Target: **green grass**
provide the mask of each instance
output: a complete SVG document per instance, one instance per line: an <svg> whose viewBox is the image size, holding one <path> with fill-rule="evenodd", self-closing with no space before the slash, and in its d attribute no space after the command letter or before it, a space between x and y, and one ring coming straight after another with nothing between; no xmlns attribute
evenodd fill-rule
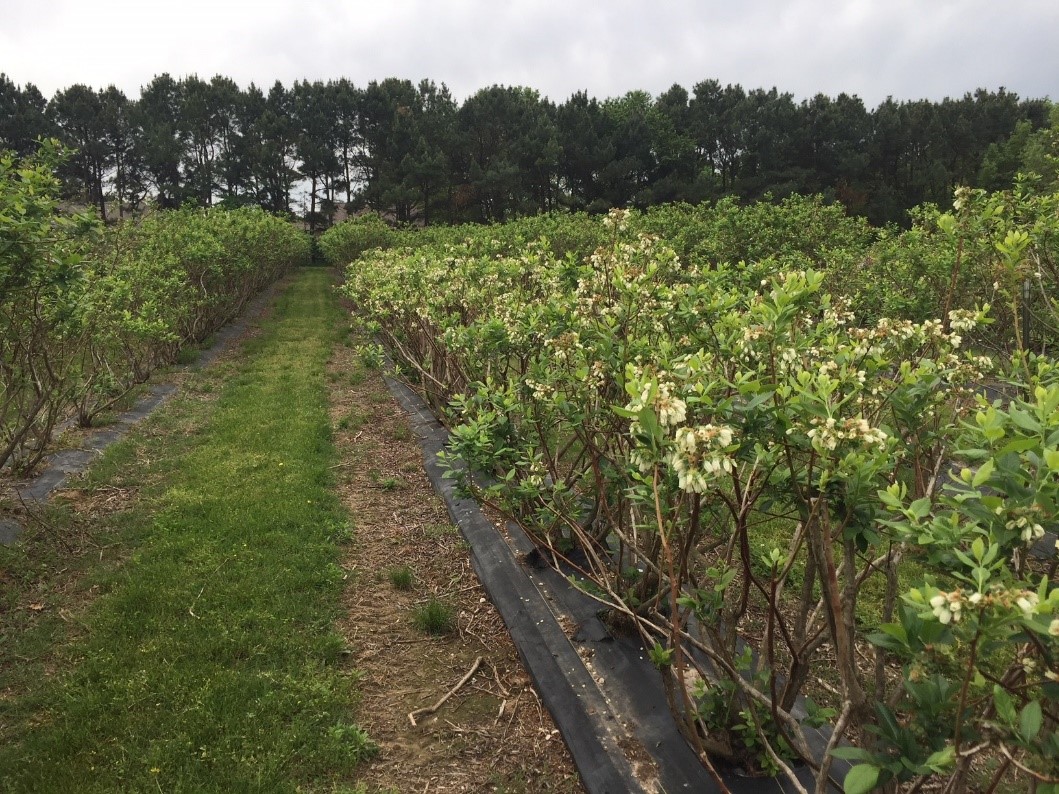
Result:
<svg viewBox="0 0 1059 794"><path fill-rule="evenodd" d="M75 622L84 627L65 640L62 621L49 620L60 670L55 676L37 676L13 697L0 699L0 791L177 791L294 792L305 785L348 782L357 763L372 752L371 742L355 724L356 675L343 659L344 642L332 627L343 582L338 545L349 536L349 522L330 488L333 455L323 373L342 316L331 295L328 271L302 270L260 335L234 361L203 372L197 391L219 393L216 402L178 398L132 439L112 450L87 478L88 485L107 483L130 465L141 467L138 505L118 521L108 556L124 562L85 574L101 594ZM40 632L25 639L17 632L8 651L28 658L26 639L43 654ZM5 567L18 561L15 553L0 558Z"/></svg>
<svg viewBox="0 0 1059 794"><path fill-rule="evenodd" d="M411 567L404 565L388 569L388 577L391 584L395 589L405 591L411 590L413 585L413 573Z"/></svg>
<svg viewBox="0 0 1059 794"><path fill-rule="evenodd" d="M449 604L435 597L431 597L428 601L413 609L413 623L419 630L432 635L441 635L451 633L454 627L455 617L454 608Z"/></svg>
<svg viewBox="0 0 1059 794"><path fill-rule="evenodd" d="M367 418L365 414L355 409L353 409L345 416L340 419L338 423L338 429L354 432L360 429L364 424Z"/></svg>
<svg viewBox="0 0 1059 794"><path fill-rule="evenodd" d="M435 540L459 534L459 530L454 525L443 523L438 524L429 524L425 526L424 531L427 537Z"/></svg>

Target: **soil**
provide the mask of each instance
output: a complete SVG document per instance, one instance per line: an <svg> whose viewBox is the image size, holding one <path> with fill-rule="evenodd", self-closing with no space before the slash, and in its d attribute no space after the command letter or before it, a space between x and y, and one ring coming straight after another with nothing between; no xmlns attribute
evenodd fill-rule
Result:
<svg viewBox="0 0 1059 794"><path fill-rule="evenodd" d="M379 372L360 369L353 348L338 346L329 366L333 426L340 460L337 469L338 490L353 519L353 537L343 564L351 579L345 595L345 617L339 622L362 682L358 721L379 746L379 753L357 776L371 791L422 792L583 792L575 767L549 714L541 705L499 615L487 599L471 565L465 544L424 474L421 449ZM451 632L432 636L413 625L414 611L433 597L452 607L454 620ZM464 677L480 656L482 660L476 674L435 712L409 720L412 712L434 705ZM390 572L403 565L412 569L412 587L402 591L391 582Z"/></svg>

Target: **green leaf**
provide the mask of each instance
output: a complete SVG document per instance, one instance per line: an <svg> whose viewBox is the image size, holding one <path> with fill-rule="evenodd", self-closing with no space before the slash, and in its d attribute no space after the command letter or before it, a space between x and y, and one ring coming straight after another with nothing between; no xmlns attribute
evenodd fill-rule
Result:
<svg viewBox="0 0 1059 794"><path fill-rule="evenodd" d="M1009 725L1014 725L1016 718L1015 708L1011 697L1007 692L998 685L994 685L994 703L996 707L998 715Z"/></svg>
<svg viewBox="0 0 1059 794"><path fill-rule="evenodd" d="M744 411L749 412L768 400L773 396L774 392L772 391L766 391L757 395L749 401L747 403L743 408Z"/></svg>
<svg viewBox="0 0 1059 794"><path fill-rule="evenodd" d="M1016 453L1024 452L1039 446L1041 441L1037 438L1018 438L1011 441L998 451L997 456L999 457L1013 452Z"/></svg>
<svg viewBox="0 0 1059 794"><path fill-rule="evenodd" d="M806 709L807 715L803 722L811 727L819 728L822 727L835 717L837 713L836 709L830 708L822 707L814 702L811 697L806 696L804 703Z"/></svg>
<svg viewBox="0 0 1059 794"><path fill-rule="evenodd" d="M902 494L897 485L893 485L885 489L876 492L881 502L888 507L896 509L900 509L903 505L901 500Z"/></svg>
<svg viewBox="0 0 1059 794"><path fill-rule="evenodd" d="M836 747L831 751L831 755L836 758L849 761L860 761L869 762L874 759L872 753L865 749L859 747L848 746L844 747Z"/></svg>
<svg viewBox="0 0 1059 794"><path fill-rule="evenodd" d="M979 467L973 478L971 483L973 487L978 487L985 483L992 474L995 468L993 460L989 459Z"/></svg>
<svg viewBox="0 0 1059 794"><path fill-rule="evenodd" d="M875 707L876 712L879 718L879 726L882 736L890 739L896 743L901 739L904 733L893 712L888 706L882 703L877 703Z"/></svg>
<svg viewBox="0 0 1059 794"><path fill-rule="evenodd" d="M882 648L893 651L898 651L907 648L909 641L908 634L904 626L898 623L888 623L879 626L879 631L869 634L867 639L875 645Z"/></svg>
<svg viewBox="0 0 1059 794"><path fill-rule="evenodd" d="M944 774L945 771L951 768L955 759L955 748L950 745L942 749L935 752L925 761L924 766L928 767L937 774Z"/></svg>
<svg viewBox="0 0 1059 794"><path fill-rule="evenodd" d="M1022 429L1035 434L1040 432L1041 428L1039 422L1029 414L1018 409L1012 408L1009 415L1013 423Z"/></svg>
<svg viewBox="0 0 1059 794"><path fill-rule="evenodd" d="M888 634L880 632L874 632L867 635L867 640L877 647L893 652L899 652L907 648L907 642L902 642L898 639Z"/></svg>
<svg viewBox="0 0 1059 794"><path fill-rule="evenodd" d="M660 670L670 666L673 662L673 649L663 648L660 644L656 642L649 652L650 658L653 664Z"/></svg>
<svg viewBox="0 0 1059 794"><path fill-rule="evenodd" d="M844 781L844 794L867 794L877 787L880 768L867 764L858 764L850 769Z"/></svg>
<svg viewBox="0 0 1059 794"><path fill-rule="evenodd" d="M646 433L656 444L662 439L663 435L662 431L655 413L651 408L645 407L638 414L638 420Z"/></svg>
<svg viewBox="0 0 1059 794"><path fill-rule="evenodd" d="M1031 700L1022 710L1020 716L1020 732L1023 738L1028 742L1034 740L1042 727L1042 710L1039 701Z"/></svg>
<svg viewBox="0 0 1059 794"><path fill-rule="evenodd" d="M982 538L978 536L972 543L972 552L976 560L982 561L985 551L985 546Z"/></svg>
<svg viewBox="0 0 1059 794"><path fill-rule="evenodd" d="M917 518L924 518L929 514L931 506L930 498L921 498L912 502L909 507L909 511Z"/></svg>

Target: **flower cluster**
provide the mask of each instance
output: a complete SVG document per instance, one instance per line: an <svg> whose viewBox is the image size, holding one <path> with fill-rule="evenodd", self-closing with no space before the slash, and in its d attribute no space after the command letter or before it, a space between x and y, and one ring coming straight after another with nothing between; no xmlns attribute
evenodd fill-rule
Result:
<svg viewBox="0 0 1059 794"><path fill-rule="evenodd" d="M939 593L930 599L929 603L933 612L941 624L947 624L951 622L960 622L963 597L961 589L956 591Z"/></svg>
<svg viewBox="0 0 1059 794"><path fill-rule="evenodd" d="M836 301L834 305L825 310L824 315L825 321L832 323L838 326L852 325L855 321L856 317L854 313L848 309L848 303L843 301Z"/></svg>
<svg viewBox="0 0 1059 794"><path fill-rule="evenodd" d="M594 360L590 368L587 383L590 387L598 390L604 386L607 380L607 366L603 361Z"/></svg>
<svg viewBox="0 0 1059 794"><path fill-rule="evenodd" d="M686 402L674 394L675 388L674 384L664 381L659 383L653 404L654 409L658 415L660 424L665 427L674 427L684 422L686 418Z"/></svg>
<svg viewBox="0 0 1059 794"><path fill-rule="evenodd" d="M1003 586L993 585L985 592L973 592L968 594L959 588L950 592L939 591L927 601L934 616L943 624L958 623L964 615L964 610L968 607L980 610L987 610L1000 608L1005 610L1018 609L1024 620L1031 620L1042 612L1042 606L1038 592L1026 589L1007 589ZM1059 617L1049 622L1048 633L1052 636L1059 637Z"/></svg>
<svg viewBox="0 0 1059 794"><path fill-rule="evenodd" d="M626 410L637 412L648 406L655 412L662 427L672 428L683 423L687 415L687 403L679 396L677 385L663 377L668 373L658 372L658 380L645 376L640 367L635 367L630 370L629 376L638 389L637 396L625 406ZM637 429L638 423L634 422L633 431ZM593 373L597 370L594 364Z"/></svg>
<svg viewBox="0 0 1059 794"><path fill-rule="evenodd" d="M885 448L889 435L880 428L872 427L864 417L852 417L837 422L832 416L824 419L814 417L812 421L813 427L807 434L813 445L819 452L834 451L843 440L869 448L874 446Z"/></svg>
<svg viewBox="0 0 1059 794"><path fill-rule="evenodd" d="M570 331L552 339L547 340L546 345L552 349L552 355L554 360L560 363L567 362L577 351L581 351L584 349L577 331Z"/></svg>
<svg viewBox="0 0 1059 794"><path fill-rule="evenodd" d="M1019 518L1010 520L1006 522L1006 528L1010 530L1018 530L1022 541L1028 544L1040 539L1044 536L1045 532L1044 528L1038 523L1031 522L1029 518L1025 516L1020 516Z"/></svg>
<svg viewBox="0 0 1059 794"><path fill-rule="evenodd" d="M694 493L703 493L708 489L710 481L721 473L731 472L735 464L728 453L733 443L733 432L731 427L708 424L692 428L684 427L677 430L675 437L675 446L669 457L669 463L678 474L679 486L684 491Z"/></svg>
<svg viewBox="0 0 1059 794"><path fill-rule="evenodd" d="M535 399L542 400L549 400L555 393L555 388L549 384L536 381L530 378L526 378L524 382L526 386L530 389Z"/></svg>
<svg viewBox="0 0 1059 794"><path fill-rule="evenodd" d="M1039 608L1039 597L1036 592L1025 590L1014 600L1016 605L1022 611L1024 618L1028 619L1033 617L1037 612Z"/></svg>
<svg viewBox="0 0 1059 794"><path fill-rule="evenodd" d="M603 225L609 229L615 229L620 232L627 230L629 211L619 208L614 208L609 211L607 215L603 220Z"/></svg>
<svg viewBox="0 0 1059 794"><path fill-rule="evenodd" d="M949 312L949 326L952 331L963 333L970 331L977 327L982 313L964 309L958 309ZM988 305L984 308L988 310Z"/></svg>

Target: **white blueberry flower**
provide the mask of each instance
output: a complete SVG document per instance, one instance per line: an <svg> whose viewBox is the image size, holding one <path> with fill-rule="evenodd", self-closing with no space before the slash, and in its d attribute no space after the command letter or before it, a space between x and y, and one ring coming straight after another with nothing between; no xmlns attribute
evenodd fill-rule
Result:
<svg viewBox="0 0 1059 794"><path fill-rule="evenodd" d="M1016 604L1022 611L1025 618L1030 618L1036 613L1039 603L1039 598L1037 594L1031 591L1024 591L1023 595L1016 599Z"/></svg>
<svg viewBox="0 0 1059 794"><path fill-rule="evenodd" d="M947 624L951 622L959 622L961 614L961 600L962 596L961 592L957 590L950 593L940 593L931 598L929 602L934 614L942 624Z"/></svg>

